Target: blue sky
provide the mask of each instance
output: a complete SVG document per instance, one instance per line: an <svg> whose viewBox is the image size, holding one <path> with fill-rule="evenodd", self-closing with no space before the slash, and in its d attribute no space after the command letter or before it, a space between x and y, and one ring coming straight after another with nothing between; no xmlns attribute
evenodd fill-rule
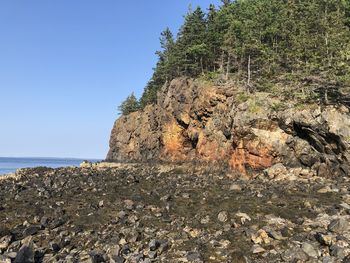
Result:
<svg viewBox="0 0 350 263"><path fill-rule="evenodd" d="M108 150L108 140L113 123L118 116L117 107L124 98L133 91L139 97L150 77L156 61L155 51L159 49L159 34L167 25L176 33L190 4L194 7L199 5L206 9L210 3L219 4L219 0L178 0L174 1L154 0L121 1L113 0L98 1L86 0L57 0L53 1L41 0L1 0L0 6L0 156L23 157L65 157L104 158Z"/></svg>

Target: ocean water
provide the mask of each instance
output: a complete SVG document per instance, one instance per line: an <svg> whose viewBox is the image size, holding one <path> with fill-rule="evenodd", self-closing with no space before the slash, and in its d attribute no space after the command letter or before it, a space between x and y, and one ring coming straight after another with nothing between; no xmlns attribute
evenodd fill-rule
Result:
<svg viewBox="0 0 350 263"><path fill-rule="evenodd" d="M42 166L54 168L70 166L79 166L85 159L76 159L54 158L16 158L4 157L0 157L0 175L2 175L14 172L19 168L26 168ZM96 162L101 160L90 160L90 159L87 161Z"/></svg>

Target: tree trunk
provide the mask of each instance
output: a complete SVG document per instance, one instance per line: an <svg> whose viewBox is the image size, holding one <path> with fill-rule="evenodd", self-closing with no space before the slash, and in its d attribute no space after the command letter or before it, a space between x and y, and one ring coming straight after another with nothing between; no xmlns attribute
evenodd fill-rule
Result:
<svg viewBox="0 0 350 263"><path fill-rule="evenodd" d="M248 58L248 62L247 73L248 76L247 81L248 92L250 90L251 74L251 57L249 54Z"/></svg>
<svg viewBox="0 0 350 263"><path fill-rule="evenodd" d="M330 104L329 103L328 96L328 88L325 88L324 100L326 105Z"/></svg>
<svg viewBox="0 0 350 263"><path fill-rule="evenodd" d="M201 57L200 60L201 69L202 75L204 75L204 71L203 62L203 57Z"/></svg>
<svg viewBox="0 0 350 263"><path fill-rule="evenodd" d="M224 54L225 56L224 51L222 51L220 64L219 69L219 70L222 74L224 71Z"/></svg>
<svg viewBox="0 0 350 263"><path fill-rule="evenodd" d="M226 74L225 79L228 80L230 70L231 62L231 58L228 54L228 58L226 70Z"/></svg>

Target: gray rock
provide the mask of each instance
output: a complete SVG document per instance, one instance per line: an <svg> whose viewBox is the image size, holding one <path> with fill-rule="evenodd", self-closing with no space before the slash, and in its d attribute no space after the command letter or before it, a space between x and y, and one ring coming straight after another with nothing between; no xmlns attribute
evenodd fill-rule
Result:
<svg viewBox="0 0 350 263"><path fill-rule="evenodd" d="M24 244L18 252L14 261L14 263L34 263L34 252L32 248Z"/></svg>
<svg viewBox="0 0 350 263"><path fill-rule="evenodd" d="M191 251L193 252L188 252L186 256L187 260L191 262L196 262L201 261L201 257L202 258L199 252Z"/></svg>
<svg viewBox="0 0 350 263"><path fill-rule="evenodd" d="M348 221L342 218L340 218L332 220L328 226L328 230L332 232L341 233L348 230L349 226L349 225Z"/></svg>
<svg viewBox="0 0 350 263"><path fill-rule="evenodd" d="M276 240L283 240L287 238L283 237L280 231L270 230L267 231L267 232L269 236Z"/></svg>
<svg viewBox="0 0 350 263"><path fill-rule="evenodd" d="M306 242L304 242L301 247L304 252L310 257L314 258L318 258L319 254L318 250L310 243Z"/></svg>
<svg viewBox="0 0 350 263"><path fill-rule="evenodd" d="M322 263L335 263L335 259L329 256L324 256L322 259Z"/></svg>
<svg viewBox="0 0 350 263"><path fill-rule="evenodd" d="M127 215L128 214L124 211L120 211L119 213L118 211L117 217L120 219L124 219Z"/></svg>
<svg viewBox="0 0 350 263"><path fill-rule="evenodd" d="M169 249L169 242L166 240L160 240L160 246L158 250L158 255L162 255L161 254Z"/></svg>
<svg viewBox="0 0 350 263"><path fill-rule="evenodd" d="M330 247L331 252L330 254L338 259L342 259L346 256L348 255L345 252L344 248L340 247L336 245Z"/></svg>
<svg viewBox="0 0 350 263"><path fill-rule="evenodd" d="M299 260L302 262L306 262L304 261L308 260L308 256L304 253L302 249L298 247L294 247L294 248L287 249L282 255L282 259L286 262L296 262Z"/></svg>
<svg viewBox="0 0 350 263"><path fill-rule="evenodd" d="M148 253L148 257L152 259L155 259L157 256L157 251L151 251Z"/></svg>
<svg viewBox="0 0 350 263"><path fill-rule="evenodd" d="M46 226L47 228L48 224L49 220L47 216L43 216L40 221L41 226L45 228Z"/></svg>
<svg viewBox="0 0 350 263"><path fill-rule="evenodd" d="M110 258L110 262L113 263L124 263L125 261L125 259L121 256L113 256Z"/></svg>
<svg viewBox="0 0 350 263"><path fill-rule="evenodd" d="M119 245L116 245L112 247L109 249L109 257L118 256L120 252L121 249Z"/></svg>
<svg viewBox="0 0 350 263"><path fill-rule="evenodd" d="M266 251L264 248L257 244L253 245L252 249L252 253L255 254L257 254L262 253Z"/></svg>
<svg viewBox="0 0 350 263"><path fill-rule="evenodd" d="M156 240L151 240L149 244L149 247L151 251L153 251L157 250L160 246L161 245L160 241Z"/></svg>

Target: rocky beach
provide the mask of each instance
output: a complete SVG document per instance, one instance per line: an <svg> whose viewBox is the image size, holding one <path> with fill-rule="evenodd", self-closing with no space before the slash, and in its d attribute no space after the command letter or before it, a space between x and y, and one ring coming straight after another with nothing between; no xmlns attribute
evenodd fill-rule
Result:
<svg viewBox="0 0 350 263"><path fill-rule="evenodd" d="M326 178L318 176L306 169L288 168L281 165L275 165L249 178L215 166L196 165L192 163L174 164L110 164L106 163L94 164L85 163L79 168L67 168L55 169L45 168L23 169L0 180L0 262L152 262L350 262L350 233L349 229L350 209L349 177Z"/></svg>
<svg viewBox="0 0 350 263"><path fill-rule="evenodd" d="M2 120L0 170L0 263L179 263L184 262L207 263L350 263L350 0L291 0L285 1L273 0L167 1L101 1L70 1L34 1L29 4L11 0L0 3L2 31L1 56ZM40 158L34 156L94 156L100 159ZM155 51L154 32L161 29L159 44ZM187 12L182 16L176 13L187 7ZM151 61L153 66L151 71L146 69ZM146 55L155 52L156 58ZM16 158L4 156L29 156Z"/></svg>
<svg viewBox="0 0 350 263"><path fill-rule="evenodd" d="M0 177L0 263L62 262L111 263L136 262L316 262L327 263L350 262L350 164L350 124L349 109L343 105L320 106L315 104L299 105L294 101L263 92L245 95L241 87L231 82L214 84L183 77L165 84L158 94L158 103L117 118L111 133L110 148L105 162L95 163L84 162L78 167L52 169L44 167L20 169L14 174Z"/></svg>

